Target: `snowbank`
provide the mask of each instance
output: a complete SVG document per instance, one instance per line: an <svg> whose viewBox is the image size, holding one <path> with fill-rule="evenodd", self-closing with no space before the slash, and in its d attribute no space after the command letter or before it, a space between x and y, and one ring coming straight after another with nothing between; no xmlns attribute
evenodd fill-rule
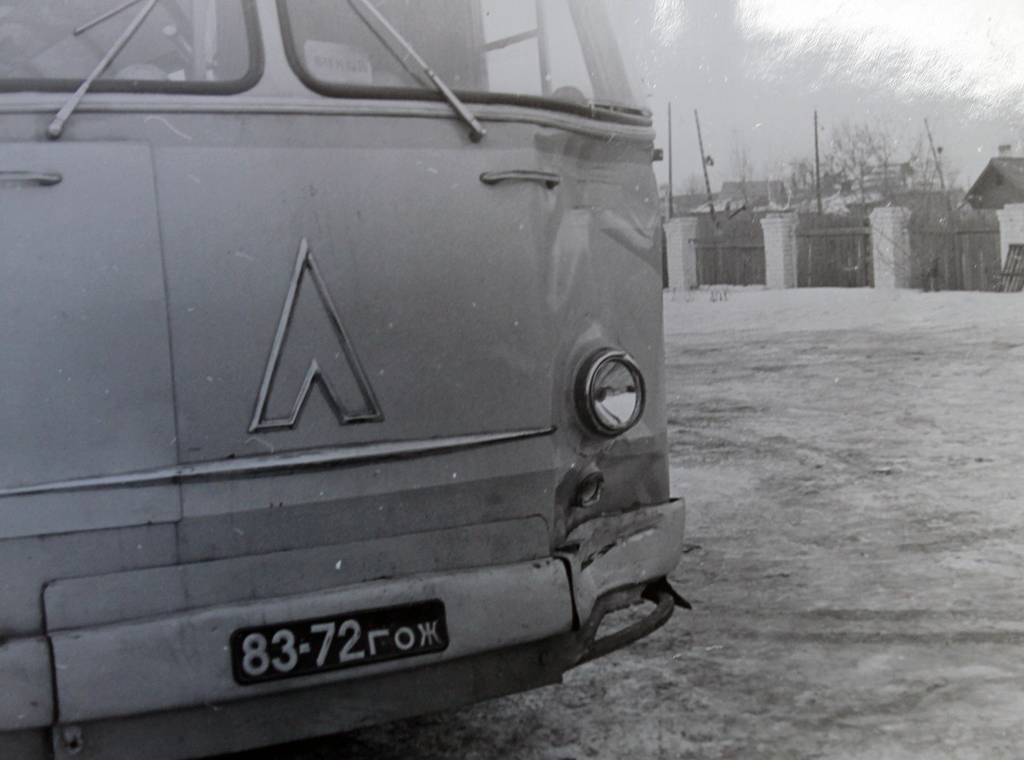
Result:
<svg viewBox="0 0 1024 760"><path fill-rule="evenodd" d="M1024 320L1024 294L1011 294L951 291L930 293L908 290L887 291L870 289L822 288L806 288L786 290L766 290L758 288L715 288L695 291L666 291L664 298L665 331L667 336L723 331L754 330L785 331L860 329L953 328L1021 324Z"/></svg>

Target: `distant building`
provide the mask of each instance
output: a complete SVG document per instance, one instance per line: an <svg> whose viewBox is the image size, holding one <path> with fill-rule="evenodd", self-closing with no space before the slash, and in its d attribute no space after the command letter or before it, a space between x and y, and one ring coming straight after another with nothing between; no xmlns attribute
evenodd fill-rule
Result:
<svg viewBox="0 0 1024 760"><path fill-rule="evenodd" d="M1024 158L1008 155L1010 146L1000 146L1000 156L991 160L967 193L966 200L974 209L1001 209L1007 204L1024 202Z"/></svg>
<svg viewBox="0 0 1024 760"><path fill-rule="evenodd" d="M673 194L672 198L673 202L673 215L680 215L690 213L707 202L707 197L706 193L690 193L688 194Z"/></svg>
<svg viewBox="0 0 1024 760"><path fill-rule="evenodd" d="M791 194L788 190L786 183L780 180L752 180L748 181L724 181L719 192L713 193L711 201L714 205L715 211L730 214L743 210L752 212L775 208L787 207L791 200ZM706 192L693 194L673 194L673 211L675 215L690 213L708 213L711 207Z"/></svg>
<svg viewBox="0 0 1024 760"><path fill-rule="evenodd" d="M758 180L754 181L731 181L723 182L718 203L723 207L727 206L734 209L744 208L751 211L768 207L780 207L788 205L789 196L787 192L786 183L780 180Z"/></svg>
<svg viewBox="0 0 1024 760"><path fill-rule="evenodd" d="M910 162L884 164L871 168L865 175L862 182L864 191L868 193L880 193L884 195L888 195L908 189L910 182L914 175L914 169Z"/></svg>

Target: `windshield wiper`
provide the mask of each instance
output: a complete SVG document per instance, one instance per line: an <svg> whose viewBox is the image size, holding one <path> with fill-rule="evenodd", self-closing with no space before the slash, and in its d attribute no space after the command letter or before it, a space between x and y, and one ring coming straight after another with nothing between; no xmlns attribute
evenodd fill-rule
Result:
<svg viewBox="0 0 1024 760"><path fill-rule="evenodd" d="M74 29L73 35L77 36L97 25L120 13L128 8L142 1L140 0L129 0L124 4L104 13L90 21Z"/></svg>
<svg viewBox="0 0 1024 760"><path fill-rule="evenodd" d="M76 91L60 109L47 129L47 136L51 139L56 140L61 136L65 122L72 114L95 80L103 74L114 59L124 48L144 21L158 0L148 0L144 7L79 87ZM103 21L137 2L136 0L120 7L75 30L77 34Z"/></svg>
<svg viewBox="0 0 1024 760"><path fill-rule="evenodd" d="M462 101L428 65L409 43L377 9L367 0L348 0L357 14L409 72L415 78L426 77L442 95L456 113L470 127L470 139L474 142L478 142L486 135L486 130Z"/></svg>

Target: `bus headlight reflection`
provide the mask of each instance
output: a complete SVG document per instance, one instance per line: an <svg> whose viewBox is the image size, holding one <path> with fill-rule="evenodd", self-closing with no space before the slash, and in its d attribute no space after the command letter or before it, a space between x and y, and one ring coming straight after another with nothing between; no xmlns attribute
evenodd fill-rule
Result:
<svg viewBox="0 0 1024 760"><path fill-rule="evenodd" d="M595 433L610 437L620 435L635 425L643 413L645 402L645 387L643 377L635 362L625 352L605 349L591 356L583 365L577 378L576 395L577 410L584 424Z"/></svg>

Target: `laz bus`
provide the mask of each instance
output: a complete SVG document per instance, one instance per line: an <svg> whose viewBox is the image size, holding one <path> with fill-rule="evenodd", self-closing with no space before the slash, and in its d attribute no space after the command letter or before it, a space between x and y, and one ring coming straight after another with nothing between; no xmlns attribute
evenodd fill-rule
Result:
<svg viewBox="0 0 1024 760"><path fill-rule="evenodd" d="M600 0L0 0L0 756L6 760L184 760L335 732L555 683L567 669L647 635L684 603L665 580L680 558L684 509L669 493L663 374L659 221L651 119L617 42L611 10ZM610 633L597 631L608 612L641 603L644 612Z"/></svg>

